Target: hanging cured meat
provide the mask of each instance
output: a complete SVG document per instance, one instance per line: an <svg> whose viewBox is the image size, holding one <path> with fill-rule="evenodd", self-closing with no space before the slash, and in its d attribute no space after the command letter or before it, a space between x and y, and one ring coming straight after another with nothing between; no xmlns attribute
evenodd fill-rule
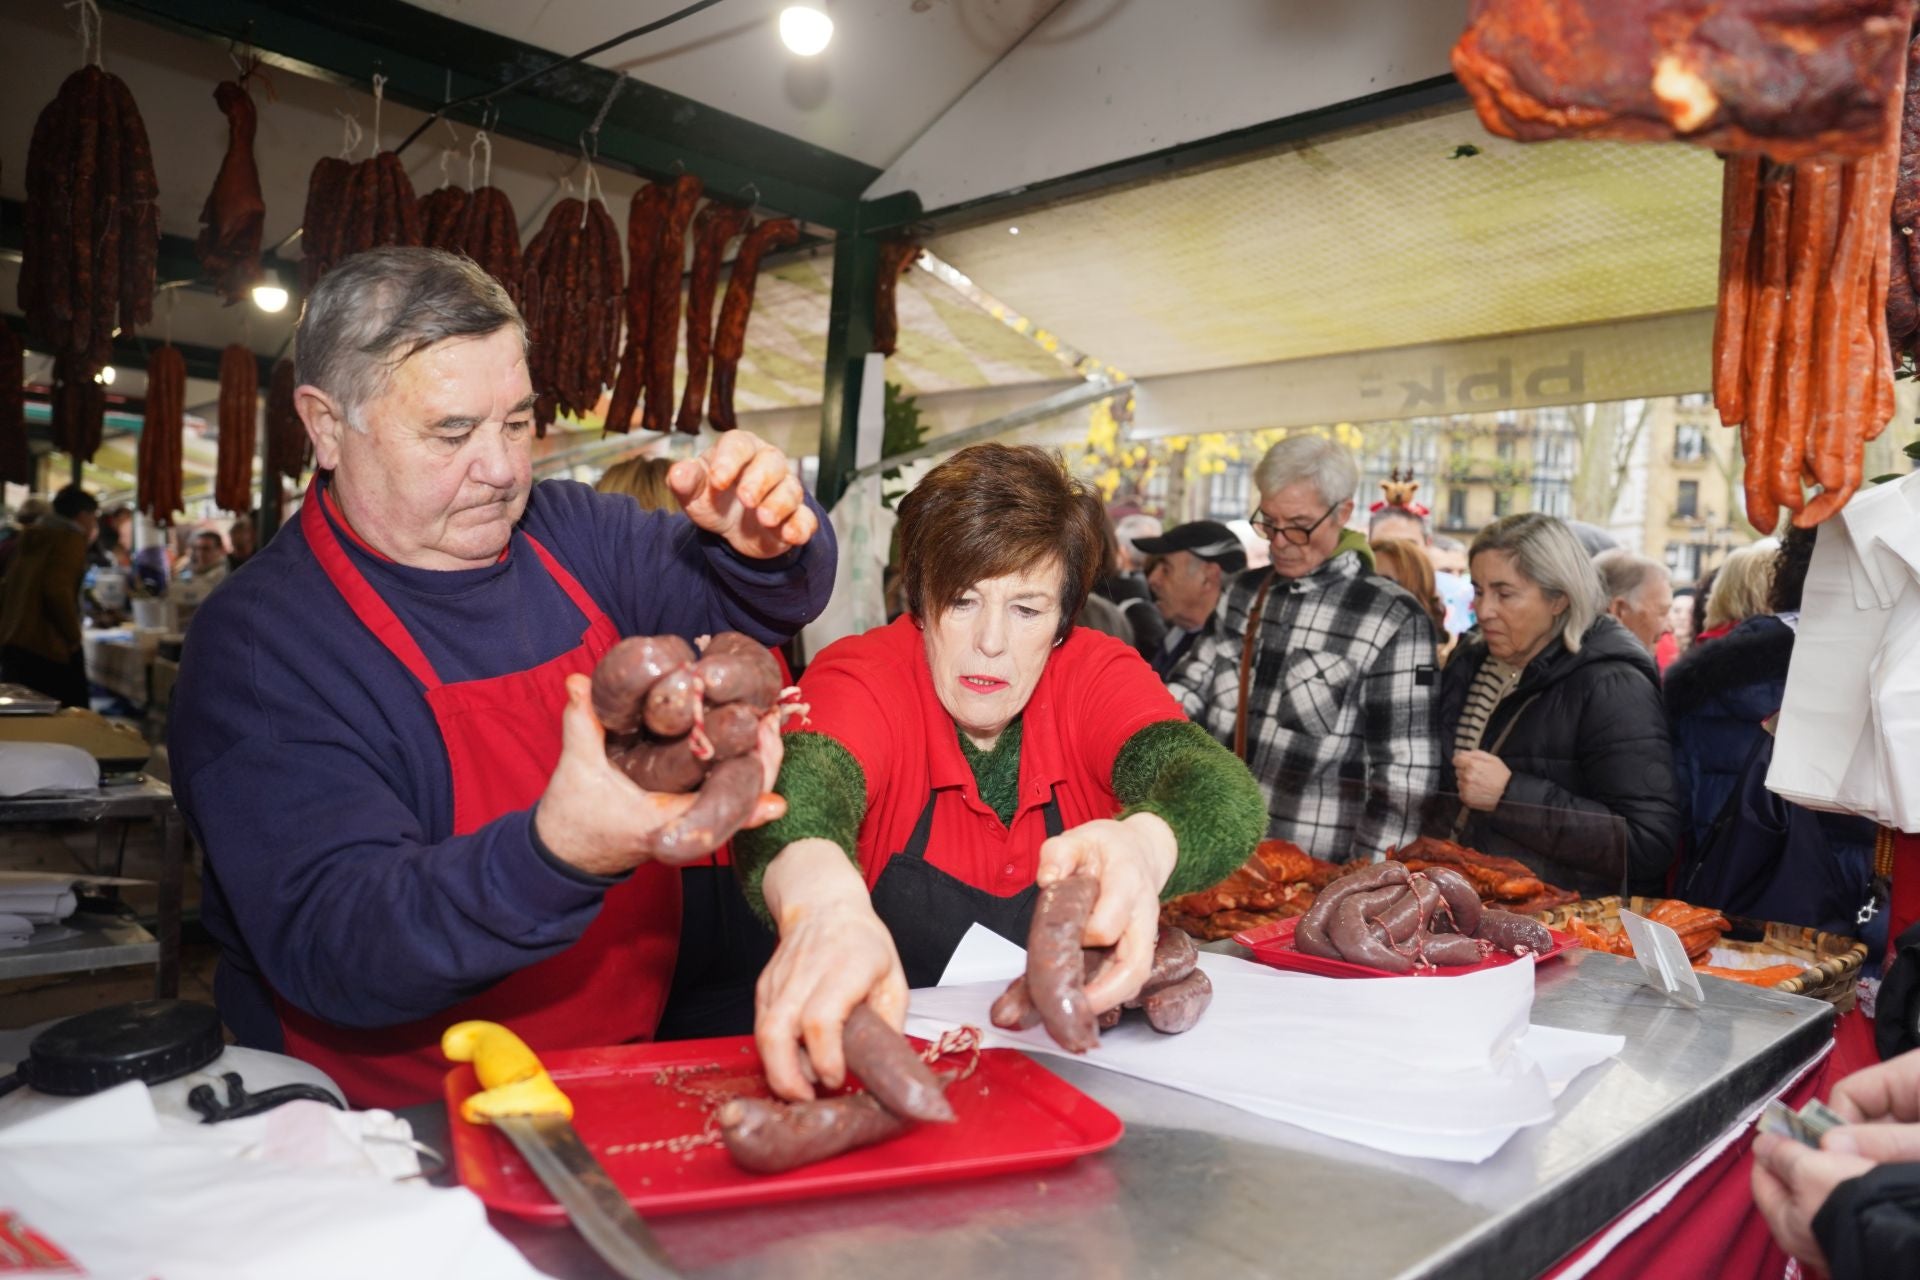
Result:
<svg viewBox="0 0 1920 1280"><path fill-rule="evenodd" d="M419 200L422 245L455 253L465 253L466 210L471 198L465 190L449 183L429 193Z"/></svg>
<svg viewBox="0 0 1920 1280"><path fill-rule="evenodd" d="M257 114L243 77L240 81L222 81L215 90L215 100L229 122L229 146L200 216L203 226L195 245L197 259L229 306L244 299L259 278L264 205L254 154Z"/></svg>
<svg viewBox="0 0 1920 1280"><path fill-rule="evenodd" d="M296 369L293 360L283 357L274 366L270 376L265 415L267 475L272 478L283 478L297 483L311 463L311 443L295 407Z"/></svg>
<svg viewBox="0 0 1920 1280"><path fill-rule="evenodd" d="M218 508L242 515L252 508L252 471L258 419L258 365L255 355L246 347L235 343L223 349L219 373L218 442L214 498Z"/></svg>
<svg viewBox="0 0 1920 1280"><path fill-rule="evenodd" d="M176 514L183 510L183 454L185 367L180 351L170 345L155 351L148 361L145 411L137 455L137 508L159 525L171 525Z"/></svg>
<svg viewBox="0 0 1920 1280"><path fill-rule="evenodd" d="M1809 160L1790 167L1751 156L1728 156L1723 187L1720 295L1714 340L1714 395L1723 423L1741 429L1747 519L1763 533L1772 533L1784 507L1799 527L1812 527L1841 509L1863 481L1863 446L1883 430L1893 412L1895 343L1889 332L1892 270L1898 227L1889 232L1902 165L1901 130L1889 127L1879 151L1857 161ZM1905 57L1880 93L1883 114L1892 121L1905 101Z"/></svg>
<svg viewBox="0 0 1920 1280"><path fill-rule="evenodd" d="M643 428L660 434L670 430L675 410L674 369L678 343L681 291L680 282L685 260L685 237L703 189L701 180L687 173L675 179L654 260L649 299Z"/></svg>
<svg viewBox="0 0 1920 1280"><path fill-rule="evenodd" d="M50 436L55 449L83 461L90 461L100 446L104 424L105 390L94 371L87 367L83 357L61 352L55 356L51 405Z"/></svg>
<svg viewBox="0 0 1920 1280"><path fill-rule="evenodd" d="M463 208L458 236L458 249L500 282L518 306L522 302L523 269L517 217L506 194L497 187L482 186L470 194Z"/></svg>
<svg viewBox="0 0 1920 1280"><path fill-rule="evenodd" d="M338 261L369 249L391 245L416 247L422 243L419 203L397 154L384 150L372 158L357 163L326 157L316 163L310 175L302 235L303 275L308 290Z"/></svg>
<svg viewBox="0 0 1920 1280"><path fill-rule="evenodd" d="M689 280L686 319L687 343L687 377L675 426L681 433L696 434L702 421L713 342L714 306L726 247L740 234L750 216L747 210L710 202L696 219L694 230L695 252Z"/></svg>
<svg viewBox="0 0 1920 1280"><path fill-rule="evenodd" d="M1783 164L1824 156L1864 159L1888 142L1884 90L1900 74L1913 15L1913 0L1473 0L1467 29L1453 49L1453 67L1489 131L1523 141L1565 138L1678 139L1726 152L1761 154Z"/></svg>
<svg viewBox="0 0 1920 1280"><path fill-rule="evenodd" d="M620 328L622 264L618 232L602 200L567 199L558 201L522 257L523 314L529 326L530 371L536 396L535 430L543 436L561 407L577 418L596 408L604 385L613 375Z"/></svg>
<svg viewBox="0 0 1920 1280"><path fill-rule="evenodd" d="M719 315L714 342L712 383L707 416L716 431L731 431L737 424L734 401L738 367L743 355L747 328L756 290L761 261L767 252L794 244L799 240L799 226L792 218L765 220L748 232L735 259Z"/></svg>
<svg viewBox="0 0 1920 1280"><path fill-rule="evenodd" d="M911 241L891 241L880 245L880 259L875 301L872 350L887 355L895 354L898 338L897 291L900 278L921 252L921 246Z"/></svg>
<svg viewBox="0 0 1920 1280"><path fill-rule="evenodd" d="M671 200L671 187L651 183L631 197L627 235L628 275L625 296L626 339L606 418L605 430L624 434L631 429L645 382L654 262Z"/></svg>
<svg viewBox="0 0 1920 1280"><path fill-rule="evenodd" d="M24 350L19 337L5 321L0 321L0 480L30 486L32 482L32 465L28 445L24 397Z"/></svg>
<svg viewBox="0 0 1920 1280"><path fill-rule="evenodd" d="M49 349L72 355L88 386L93 372L108 364L115 328L129 330L150 320L158 242L157 188L145 126L125 82L94 65L71 74L34 125L27 162L23 251L18 296L32 338Z"/></svg>

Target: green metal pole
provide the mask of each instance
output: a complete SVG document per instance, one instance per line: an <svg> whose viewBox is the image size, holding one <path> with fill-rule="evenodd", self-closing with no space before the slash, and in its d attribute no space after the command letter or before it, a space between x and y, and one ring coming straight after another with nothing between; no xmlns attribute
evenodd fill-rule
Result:
<svg viewBox="0 0 1920 1280"><path fill-rule="evenodd" d="M856 231L836 239L826 359L816 496L822 507L830 510L844 491L855 466L855 448L861 386L859 370L864 357L872 349L874 308L879 262L879 242Z"/></svg>

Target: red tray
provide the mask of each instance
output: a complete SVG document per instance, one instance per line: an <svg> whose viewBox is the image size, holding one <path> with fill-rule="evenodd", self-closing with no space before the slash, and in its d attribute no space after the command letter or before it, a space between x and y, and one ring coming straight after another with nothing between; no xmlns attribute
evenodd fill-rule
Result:
<svg viewBox="0 0 1920 1280"><path fill-rule="evenodd" d="M892 1140L782 1174L758 1175L740 1170L717 1143L682 1151L628 1148L702 1130L705 1105L666 1083L666 1069L723 1066L725 1071L698 1080L739 1079L765 1090L751 1036L541 1053L542 1062L575 1106L575 1130L639 1213L655 1215L773 1203L847 1192L908 1186L1050 1167L1111 1147L1123 1135L1123 1122L1099 1104L1015 1050L984 1050L976 1073L947 1091L958 1117L952 1125L921 1125ZM479 1089L471 1067L463 1064L445 1077L454 1163L461 1181L491 1208L532 1220L563 1222L566 1216L506 1138L488 1126L468 1124L459 1116L460 1103Z"/></svg>
<svg viewBox="0 0 1920 1280"><path fill-rule="evenodd" d="M1371 966L1304 953L1294 949L1294 932L1300 917L1291 917L1233 935L1233 939L1251 950L1256 961L1277 968L1330 977L1351 978L1401 977L1405 976L1442 977L1465 975L1511 963L1518 957L1497 950L1476 965L1441 967L1417 970L1410 974L1397 974ZM1554 959L1578 945L1572 934L1549 930L1555 944L1550 950L1534 958L1538 964Z"/></svg>

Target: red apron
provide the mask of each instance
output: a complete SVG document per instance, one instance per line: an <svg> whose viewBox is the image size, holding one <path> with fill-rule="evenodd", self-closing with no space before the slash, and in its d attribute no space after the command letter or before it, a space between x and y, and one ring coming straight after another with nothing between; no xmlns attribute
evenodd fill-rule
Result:
<svg viewBox="0 0 1920 1280"><path fill-rule="evenodd" d="M341 1085L353 1106L395 1108L436 1098L449 1065L439 1053L440 1034L458 1020L481 1018L507 1024L536 1050L607 1045L649 1037L658 1022L673 974L681 916L679 873L649 861L607 892L602 907L582 937L567 950L502 979L485 991L426 1020L378 1029L338 1027L275 997L284 1033L284 1051L318 1066ZM534 668L489 679L444 684L404 625L353 564L324 515L317 483L301 507L301 529L329 578L364 625L421 682L450 763L456 835L468 834L506 814L531 807L543 793L560 756L564 681L569 674L589 672L618 639L617 630L574 577L530 534L525 541L588 622L578 646Z"/></svg>

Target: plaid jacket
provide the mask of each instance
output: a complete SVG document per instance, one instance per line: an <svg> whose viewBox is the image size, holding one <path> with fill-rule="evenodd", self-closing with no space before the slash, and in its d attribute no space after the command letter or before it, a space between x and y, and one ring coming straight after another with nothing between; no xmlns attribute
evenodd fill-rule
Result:
<svg viewBox="0 0 1920 1280"><path fill-rule="evenodd" d="M1254 660L1248 711L1248 764L1268 795L1269 837L1290 840L1310 853L1329 860L1370 859L1417 838L1422 810L1441 779L1435 634L1425 613L1411 596L1387 580L1366 574L1356 553L1343 552L1302 580L1275 579L1264 608ZM1231 747L1239 692L1239 672L1248 614L1267 569L1242 573L1222 601L1218 627L1198 642L1168 684L1191 718Z"/></svg>

